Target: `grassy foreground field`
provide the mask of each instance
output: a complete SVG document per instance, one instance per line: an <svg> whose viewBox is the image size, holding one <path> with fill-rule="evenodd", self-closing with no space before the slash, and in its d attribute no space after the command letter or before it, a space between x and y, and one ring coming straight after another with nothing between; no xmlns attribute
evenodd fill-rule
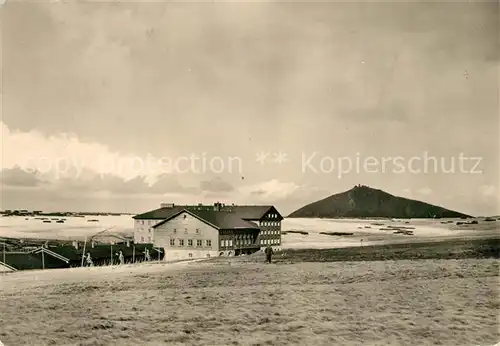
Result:
<svg viewBox="0 0 500 346"><path fill-rule="evenodd" d="M498 294L499 259L440 260L272 264L246 262L233 258L203 262L122 267L117 270L101 268L83 268L12 274L0 276L0 340L6 345L310 345L492 345L500 341L496 316L500 305ZM259 256L247 256L260 260Z"/></svg>

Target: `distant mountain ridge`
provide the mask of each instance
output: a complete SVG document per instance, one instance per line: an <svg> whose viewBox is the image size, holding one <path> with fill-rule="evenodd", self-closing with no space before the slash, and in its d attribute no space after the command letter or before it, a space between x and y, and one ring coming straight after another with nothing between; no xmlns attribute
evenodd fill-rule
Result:
<svg viewBox="0 0 500 346"><path fill-rule="evenodd" d="M394 218L464 218L472 216L420 201L395 196L381 190L362 185L357 185L351 189L341 193L335 194L321 200L309 204L295 211L288 216L290 218L367 218L373 217Z"/></svg>

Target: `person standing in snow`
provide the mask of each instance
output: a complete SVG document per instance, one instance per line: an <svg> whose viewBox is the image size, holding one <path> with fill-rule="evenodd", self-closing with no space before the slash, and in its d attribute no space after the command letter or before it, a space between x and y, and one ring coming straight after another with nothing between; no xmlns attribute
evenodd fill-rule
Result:
<svg viewBox="0 0 500 346"><path fill-rule="evenodd" d="M274 253L274 252L271 246L268 246L265 250L266 258L266 262L268 263L272 263L272 256Z"/></svg>
<svg viewBox="0 0 500 346"><path fill-rule="evenodd" d="M122 265L124 264L124 256L121 250L119 252L119 264Z"/></svg>
<svg viewBox="0 0 500 346"><path fill-rule="evenodd" d="M86 265L89 267L93 267L93 263L90 252L88 252L86 258Z"/></svg>

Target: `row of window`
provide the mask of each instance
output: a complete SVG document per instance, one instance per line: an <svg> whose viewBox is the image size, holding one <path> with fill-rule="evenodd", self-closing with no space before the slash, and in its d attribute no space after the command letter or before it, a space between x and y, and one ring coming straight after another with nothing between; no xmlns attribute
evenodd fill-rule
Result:
<svg viewBox="0 0 500 346"><path fill-rule="evenodd" d="M186 227L184 230L184 234L187 234L188 233L188 229ZM200 230L198 229L196 229L196 234L200 234ZM177 234L177 229L173 229L173 233Z"/></svg>
<svg viewBox="0 0 500 346"><path fill-rule="evenodd" d="M261 235L276 235L280 234L280 231L278 230L262 230L261 233Z"/></svg>
<svg viewBox="0 0 500 346"><path fill-rule="evenodd" d="M269 218L274 219L278 218L278 214L276 214L272 213L268 215Z"/></svg>
<svg viewBox="0 0 500 346"><path fill-rule="evenodd" d="M275 245L280 243L279 239L262 239L261 241L261 245Z"/></svg>
<svg viewBox="0 0 500 346"><path fill-rule="evenodd" d="M155 225L158 221L158 220L141 220L139 221L141 225L146 225L144 224L151 226Z"/></svg>
<svg viewBox="0 0 500 346"><path fill-rule="evenodd" d="M184 239L174 239L170 239L170 246L176 246L176 242L178 246L185 246L185 242ZM201 247L203 246L203 242L201 239L197 239L199 240L196 240L196 247ZM193 247L194 242L193 239L188 239L187 242L187 246L189 247ZM211 247L212 243L211 244L211 240L205 240L205 246L207 247Z"/></svg>
<svg viewBox="0 0 500 346"><path fill-rule="evenodd" d="M230 238L229 240L221 240L220 246L223 247L229 247L233 246L233 242Z"/></svg>
<svg viewBox="0 0 500 346"><path fill-rule="evenodd" d="M259 224L262 226L279 226L280 224L280 222L272 221L263 221Z"/></svg>
<svg viewBox="0 0 500 346"><path fill-rule="evenodd" d="M139 228L138 231L141 232L147 232L151 233L152 232L152 228L146 229L142 228Z"/></svg>
<svg viewBox="0 0 500 346"><path fill-rule="evenodd" d="M146 239L148 240L147 243L152 243L152 237L150 236ZM145 241L145 237L143 236L141 236L141 243L144 243Z"/></svg>

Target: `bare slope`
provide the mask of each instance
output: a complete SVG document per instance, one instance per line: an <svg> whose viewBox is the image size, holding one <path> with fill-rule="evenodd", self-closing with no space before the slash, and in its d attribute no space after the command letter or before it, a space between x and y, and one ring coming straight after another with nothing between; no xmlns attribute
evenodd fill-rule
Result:
<svg viewBox="0 0 500 346"><path fill-rule="evenodd" d="M141 266L141 272L132 268L130 273L105 269L106 275L90 275L94 271L79 267L74 278L67 280L65 275L54 278L52 272L68 273L73 270L40 271L28 286L19 285L18 273L6 275L0 281L0 340L7 345L152 345L361 345L492 345L499 341L497 314L498 308L498 260L451 260L277 264L249 263L236 263L230 258L224 263L200 263L184 266ZM51 280L43 279L47 274Z"/></svg>
<svg viewBox="0 0 500 346"><path fill-rule="evenodd" d="M309 204L292 213L287 217L298 218L336 218L341 217L356 218L363 217L368 218L373 217L396 218L462 218L471 217L468 215L419 201L395 196L381 190L371 188L367 186L356 186L349 190Z"/></svg>

